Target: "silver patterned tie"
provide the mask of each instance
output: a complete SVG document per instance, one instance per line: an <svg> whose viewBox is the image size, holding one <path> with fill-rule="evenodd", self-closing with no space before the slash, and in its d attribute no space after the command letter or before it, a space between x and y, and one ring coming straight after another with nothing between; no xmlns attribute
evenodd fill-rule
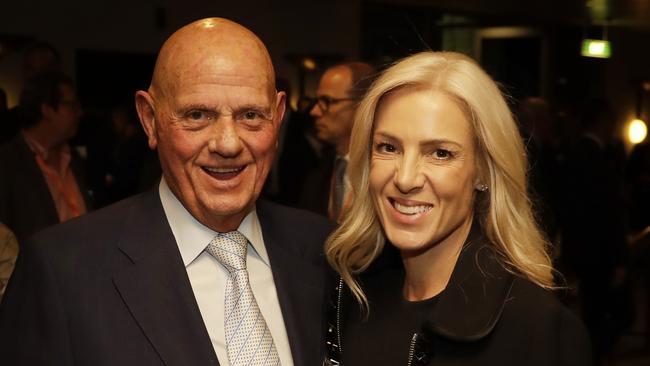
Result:
<svg viewBox="0 0 650 366"><path fill-rule="evenodd" d="M224 320L227 352L230 366L257 365L280 365L280 360L269 329L256 301L249 282L248 272L246 268L246 257L248 241L244 235L237 231L218 234L207 247L206 251L215 257L229 272L229 277L227 282L224 306Z"/></svg>

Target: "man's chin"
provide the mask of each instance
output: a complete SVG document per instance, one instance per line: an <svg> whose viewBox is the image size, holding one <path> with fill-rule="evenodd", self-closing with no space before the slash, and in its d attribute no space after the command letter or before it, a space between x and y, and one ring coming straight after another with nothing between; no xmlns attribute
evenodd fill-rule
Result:
<svg viewBox="0 0 650 366"><path fill-rule="evenodd" d="M205 225L216 231L222 232L236 230L239 226L246 215L251 212L254 206L254 201L246 200L229 200L219 199L221 200L211 202L207 205L203 206L199 214L200 218L194 215L197 219Z"/></svg>
<svg viewBox="0 0 650 366"><path fill-rule="evenodd" d="M321 141L323 142L327 142L328 140L328 136L324 129L317 129L316 132L316 138Z"/></svg>

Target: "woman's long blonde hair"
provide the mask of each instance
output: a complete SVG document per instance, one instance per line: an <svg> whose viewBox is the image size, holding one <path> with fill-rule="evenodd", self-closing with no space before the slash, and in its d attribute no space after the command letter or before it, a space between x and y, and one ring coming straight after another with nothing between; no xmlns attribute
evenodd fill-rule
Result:
<svg viewBox="0 0 650 366"><path fill-rule="evenodd" d="M553 288L553 271L550 258L547 253L548 243L536 224L527 192L526 172L527 164L524 146L516 124L503 96L495 83L480 67L475 61L462 54L450 52L423 52L403 59L386 70L373 84L358 108L351 137L348 172L355 199L340 226L327 240L325 250L328 261L339 273L363 308L367 306L367 298L355 279L355 275L365 270L381 253L385 243L385 237L370 194L369 179L372 137L375 113L383 96L397 89L408 87L429 89L445 93L459 103L471 125L476 138L479 176L489 187L488 191L479 195L481 209L475 212L487 237L501 256L507 268L545 288Z"/></svg>

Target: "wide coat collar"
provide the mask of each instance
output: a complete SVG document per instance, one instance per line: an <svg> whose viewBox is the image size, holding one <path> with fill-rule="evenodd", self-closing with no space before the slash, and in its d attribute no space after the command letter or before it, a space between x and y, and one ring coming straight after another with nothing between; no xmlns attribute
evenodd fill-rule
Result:
<svg viewBox="0 0 650 366"><path fill-rule="evenodd" d="M488 335L497 324L514 282L515 276L508 271L493 246L484 235L479 224L475 222L464 244L446 288L440 293L438 301L423 327L424 334L433 334L455 341L475 341ZM372 282L374 277L380 279L387 274L399 274L403 269L398 251L388 242L382 254L361 278Z"/></svg>
<svg viewBox="0 0 650 366"><path fill-rule="evenodd" d="M482 233L481 227L475 223L464 245L446 289L440 294L440 298L428 321L425 325L425 329L450 340L459 341L475 341L486 336L492 331L499 320L512 288L515 278L511 272L507 271L503 261Z"/></svg>
<svg viewBox="0 0 650 366"><path fill-rule="evenodd" d="M179 250L165 216L158 193L156 189L143 195L133 203L124 218L123 234L117 246L134 264L114 275L114 282L127 307L166 365L214 365L218 362L193 293ZM292 240L291 229L277 213L272 204L258 202L257 209L290 344L295 365L310 365L309 355L318 353L311 345L319 346L320 335L315 333L321 329L322 318L309 315L313 312L318 313L318 309L305 306L306 301L313 301L316 308L322 301L322 268L316 259L300 249L302 243Z"/></svg>

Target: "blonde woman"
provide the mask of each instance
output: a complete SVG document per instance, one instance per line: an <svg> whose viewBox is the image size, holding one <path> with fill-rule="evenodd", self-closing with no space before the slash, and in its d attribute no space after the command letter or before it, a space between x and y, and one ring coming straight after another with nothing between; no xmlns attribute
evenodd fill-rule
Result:
<svg viewBox="0 0 650 366"><path fill-rule="evenodd" d="M328 260L341 276L331 324L328 363L350 365L585 365L591 364L587 335L581 323L554 298L553 268L546 250L548 245L534 221L526 186L526 158L520 135L502 94L487 74L472 60L462 54L443 52L425 52L406 58L385 71L373 85L359 107L352 134L348 173L356 198L347 217L325 243ZM395 252L397 260L391 261L391 252Z"/></svg>

